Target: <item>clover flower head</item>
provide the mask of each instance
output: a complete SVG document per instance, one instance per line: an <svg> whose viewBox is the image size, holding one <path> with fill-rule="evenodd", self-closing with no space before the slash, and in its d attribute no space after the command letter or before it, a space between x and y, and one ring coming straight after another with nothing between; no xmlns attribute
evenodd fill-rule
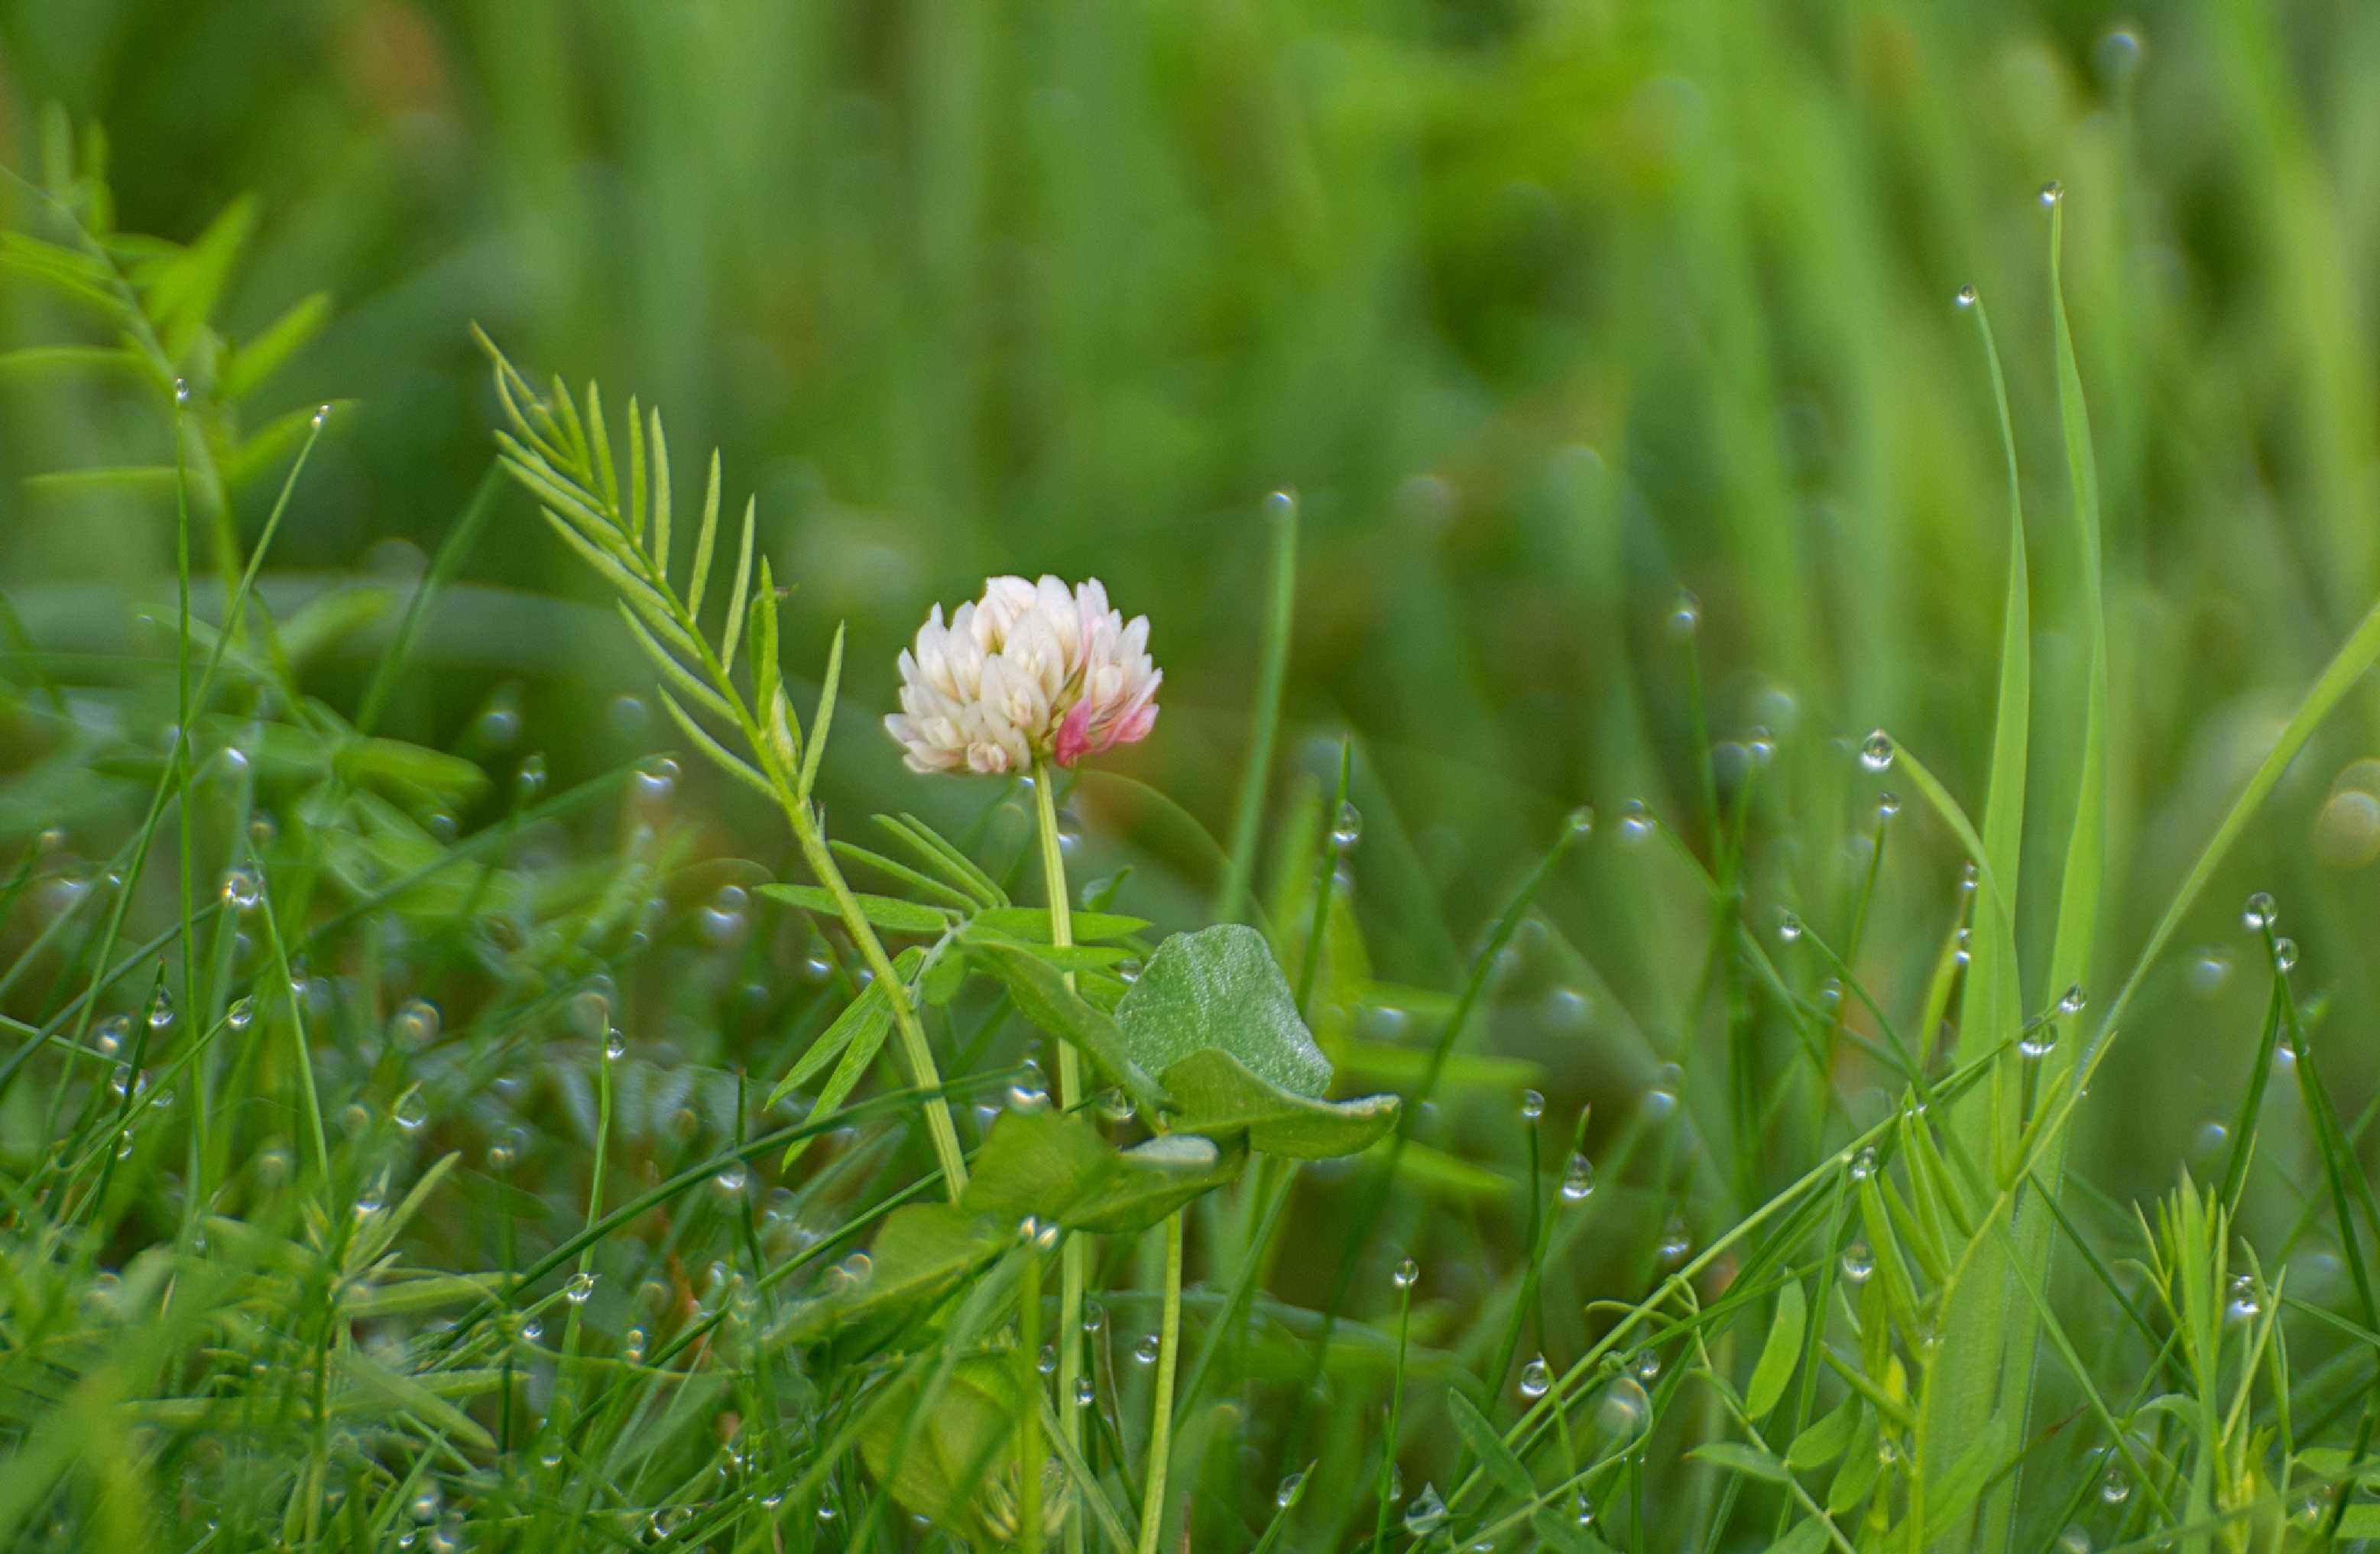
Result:
<svg viewBox="0 0 2380 1554"><path fill-rule="evenodd" d="M1148 623L1145 614L1125 622L1097 578L1069 587L1047 574L1037 581L1011 575L989 578L979 600L959 605L946 622L938 604L901 658L901 711L885 718L886 731L905 747L906 765L920 772L1002 773L1027 770L1043 756L1063 766L1148 735L1159 711L1153 698L1163 678L1147 650Z"/></svg>

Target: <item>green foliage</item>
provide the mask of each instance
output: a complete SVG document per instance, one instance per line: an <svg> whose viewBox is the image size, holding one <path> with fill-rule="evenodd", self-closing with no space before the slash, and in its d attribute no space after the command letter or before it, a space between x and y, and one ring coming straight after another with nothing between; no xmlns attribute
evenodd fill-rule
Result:
<svg viewBox="0 0 2380 1554"><path fill-rule="evenodd" d="M2370 1168L2379 1007L2356 974L2380 829L2368 672L2380 652L2368 91L2380 36L2363 14L2188 1L2122 28L2037 6L1212 7L1164 0L1000 16L749 4L123 4L18 18L0 57L18 157L0 263L0 1545L27 1550L1281 1548L2291 1553L2380 1536L2380 1215ZM1037 781L910 779L876 733L898 643L989 573L1050 567L1151 614L1166 711L1150 741ZM646 393L536 384L464 327L476 315L521 347Z"/></svg>

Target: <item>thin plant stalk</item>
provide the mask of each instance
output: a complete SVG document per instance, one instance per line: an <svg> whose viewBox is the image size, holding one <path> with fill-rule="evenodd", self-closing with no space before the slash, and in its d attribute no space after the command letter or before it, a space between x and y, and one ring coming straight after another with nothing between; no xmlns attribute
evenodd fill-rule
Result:
<svg viewBox="0 0 2380 1554"><path fill-rule="evenodd" d="M1174 1381L1179 1345L1184 1257L1184 1214L1178 1210L1167 1216L1165 1265L1160 1337L1148 1454L1148 1467L1136 1554L1156 1554L1163 1520L1171 1445Z"/></svg>
<svg viewBox="0 0 2380 1554"><path fill-rule="evenodd" d="M1082 1414L1075 1402L1082 1372L1081 1313L1087 1293L1088 1245L1079 1235L1067 1237L1061 1251L1057 1390L1065 1443L1078 1454L1082 1444ZM1037 759L1033 774L1044 881L1053 947L1072 945L1071 907L1057 821L1053 771L1048 759ZM1080 1103L1081 1075L1079 1056L1071 1045L1061 1040L1056 1050L1057 1105L1062 1113ZM1067 1554L1080 1554L1084 1543L1081 1524L1070 1517L1064 1534ZM1070 990L1075 984L1075 975L1068 971L1063 978Z"/></svg>
<svg viewBox="0 0 2380 1554"><path fill-rule="evenodd" d="M1021 1554L1039 1554L1043 1545L1041 1466L1045 1457L1038 1398L1042 1386L1038 1366L1040 1306L1042 1285L1041 1257L1037 1250L1027 1244L1021 1274L1017 1348L1020 1391L1026 1398L1038 1400L1022 1408L1018 1427L1018 1541Z"/></svg>

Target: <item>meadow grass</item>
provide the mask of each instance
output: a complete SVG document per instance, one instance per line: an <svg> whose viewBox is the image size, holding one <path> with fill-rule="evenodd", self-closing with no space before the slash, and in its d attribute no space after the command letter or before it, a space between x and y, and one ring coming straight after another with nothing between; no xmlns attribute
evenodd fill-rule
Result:
<svg viewBox="0 0 2380 1554"><path fill-rule="evenodd" d="M0 727L0 1547L36 1548L1194 1548L2265 1550L2380 1537L2380 1209L2370 1183L2380 991L2362 971L2380 825L2369 668L2380 654L2369 286L2375 210L2354 72L2380 51L2372 24L2209 2L2148 19L1878 10L1099 7L1015 17L456 2L299 28L322 78L219 68L271 37L270 6L11 23L18 94L73 103L26 117L2 241ZM1150 740L1076 769L917 778L880 733L893 646L989 573L1050 566L1151 614L1166 710Z"/></svg>

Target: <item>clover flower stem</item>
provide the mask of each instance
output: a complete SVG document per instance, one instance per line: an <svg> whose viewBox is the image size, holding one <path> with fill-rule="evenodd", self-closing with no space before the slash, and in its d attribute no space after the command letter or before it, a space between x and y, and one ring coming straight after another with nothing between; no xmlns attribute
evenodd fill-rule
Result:
<svg viewBox="0 0 2380 1554"><path fill-rule="evenodd" d="M1019 1305L1017 1357L1020 1394L1033 1401L1018 1411L1019 1540L1021 1554L1040 1554L1043 1541L1042 1509L1042 1464L1047 1453L1042 1441L1040 1396L1043 1384L1038 1366L1042 1276L1040 1254L1029 1244L1024 1247Z"/></svg>
<svg viewBox="0 0 2380 1554"><path fill-rule="evenodd" d="M1148 1470L1136 1554L1156 1554L1164 1513L1171 1440L1175 1372L1178 1355L1184 1257L1184 1216L1178 1209L1166 1219L1166 1261L1160 1350L1148 1452Z"/></svg>
<svg viewBox="0 0 2380 1554"><path fill-rule="evenodd" d="M835 900L839 916L866 965L884 989L892 1011L905 1062L919 1087L938 1091L942 1081L910 993L847 885L823 837L803 806L787 791L780 793L785 812L808 868ZM968 1176L947 1100L938 1095L925 1102L929 1135L950 1197L955 1203L966 1186Z"/></svg>
<svg viewBox="0 0 2380 1554"><path fill-rule="evenodd" d="M1080 1320L1087 1280L1087 1246L1081 1236L1069 1236L1062 1247L1057 1388L1062 1425L1068 1444L1079 1450L1083 1434L1081 1410L1075 1403L1078 1380L1083 1373L1083 1340ZM1033 773L1044 880L1053 945L1062 947L1072 944L1070 901L1059 837L1052 766L1045 758L1036 762ZM1079 1056L1071 1045L1062 1041L1057 1044L1056 1099L1061 1112L1070 1111L1080 1103L1081 1076ZM1066 1554L1080 1554L1084 1539L1079 1521L1070 1518L1065 1528ZM1070 989L1075 983L1071 971L1063 978Z"/></svg>

